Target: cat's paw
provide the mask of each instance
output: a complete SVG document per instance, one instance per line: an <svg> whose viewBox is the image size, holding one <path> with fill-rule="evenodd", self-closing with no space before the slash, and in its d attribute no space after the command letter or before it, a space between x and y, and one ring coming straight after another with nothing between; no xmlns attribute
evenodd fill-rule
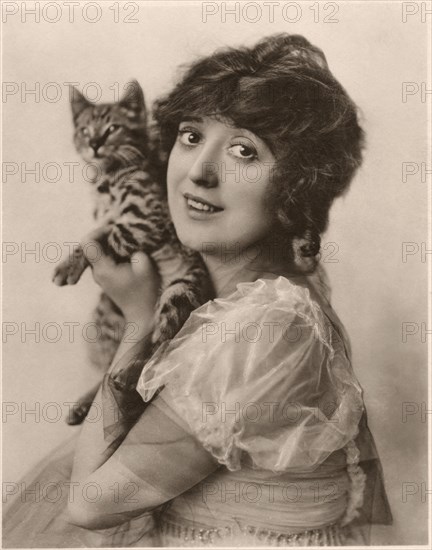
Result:
<svg viewBox="0 0 432 550"><path fill-rule="evenodd" d="M169 314L165 313L161 313L157 318L157 323L153 331L151 339L152 344L160 344L166 341L171 339L175 336L179 329L177 320L172 318Z"/></svg>
<svg viewBox="0 0 432 550"><path fill-rule="evenodd" d="M80 398L79 398L77 402L73 404L73 407L69 409L69 413L66 419L66 423L70 425L76 425L82 423L86 417L93 403L99 387L99 384L95 386Z"/></svg>
<svg viewBox="0 0 432 550"><path fill-rule="evenodd" d="M80 403L71 408L67 417L66 418L66 423L69 425L78 425L82 423L86 417L92 405L92 401L87 403Z"/></svg>
<svg viewBox="0 0 432 550"><path fill-rule="evenodd" d="M88 264L82 250L76 250L71 257L59 263L56 267L53 274L52 280L57 286L72 285L77 283Z"/></svg>
<svg viewBox="0 0 432 550"><path fill-rule="evenodd" d="M67 284L67 280L69 275L69 262L67 261L63 261L58 265L56 266L53 273L52 280L57 286L63 286Z"/></svg>
<svg viewBox="0 0 432 550"><path fill-rule="evenodd" d="M200 305L196 294L190 286L182 283L178 283L167 288L162 294L156 314L156 321L154 330L152 336L152 343L161 343L174 337L181 328L190 315L192 311Z"/></svg>

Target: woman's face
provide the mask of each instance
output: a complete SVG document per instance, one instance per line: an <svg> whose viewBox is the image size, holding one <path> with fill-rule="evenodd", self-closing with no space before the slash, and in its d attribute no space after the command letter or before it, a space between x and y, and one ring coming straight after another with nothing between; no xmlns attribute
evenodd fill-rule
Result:
<svg viewBox="0 0 432 550"><path fill-rule="evenodd" d="M275 159L266 144L250 131L235 127L211 117L197 118L187 117L180 123L177 139L170 155L167 175L169 208L180 241L185 245L201 253L229 255L242 250L260 240L269 232L272 221L265 207L265 199L275 165Z"/></svg>

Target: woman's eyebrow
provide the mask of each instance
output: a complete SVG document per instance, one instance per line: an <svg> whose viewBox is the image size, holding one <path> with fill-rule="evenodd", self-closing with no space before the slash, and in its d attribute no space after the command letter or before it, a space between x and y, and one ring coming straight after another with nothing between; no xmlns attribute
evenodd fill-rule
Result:
<svg viewBox="0 0 432 550"><path fill-rule="evenodd" d="M182 117L180 122L186 122L190 121L202 123L203 122L203 118L201 117L190 115L186 115Z"/></svg>
<svg viewBox="0 0 432 550"><path fill-rule="evenodd" d="M246 135L244 136L248 137L256 142L260 145L270 150L270 148L266 142L266 141L261 138L250 130L249 130L245 128L236 128L236 129L241 131Z"/></svg>
<svg viewBox="0 0 432 550"><path fill-rule="evenodd" d="M251 131L245 128L235 128L238 130L244 133L249 136L250 136L251 139L254 139L258 141L263 141L261 138Z"/></svg>

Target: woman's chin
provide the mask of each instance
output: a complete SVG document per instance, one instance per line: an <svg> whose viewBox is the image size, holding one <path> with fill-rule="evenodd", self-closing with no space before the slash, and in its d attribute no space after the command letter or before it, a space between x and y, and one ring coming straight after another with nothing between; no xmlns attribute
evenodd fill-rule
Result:
<svg viewBox="0 0 432 550"><path fill-rule="evenodd" d="M201 226L194 221L173 216L173 220L177 235L178 238L183 245L195 251L202 253L205 249L207 241L214 241L214 232L206 231L207 228Z"/></svg>
<svg viewBox="0 0 432 550"><path fill-rule="evenodd" d="M186 247L190 248L190 249L195 251L201 253L205 252L206 246L207 243L197 236L185 235L186 236L178 235L178 237L181 243Z"/></svg>

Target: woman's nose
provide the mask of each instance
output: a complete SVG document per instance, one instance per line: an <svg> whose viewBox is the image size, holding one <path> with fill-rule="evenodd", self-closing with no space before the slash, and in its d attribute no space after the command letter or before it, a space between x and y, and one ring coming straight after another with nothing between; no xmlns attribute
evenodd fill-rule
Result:
<svg viewBox="0 0 432 550"><path fill-rule="evenodd" d="M220 160L216 152L209 147L204 147L196 157L189 171L188 175L191 181L193 181L196 185L208 188L215 187L219 184L219 178Z"/></svg>

